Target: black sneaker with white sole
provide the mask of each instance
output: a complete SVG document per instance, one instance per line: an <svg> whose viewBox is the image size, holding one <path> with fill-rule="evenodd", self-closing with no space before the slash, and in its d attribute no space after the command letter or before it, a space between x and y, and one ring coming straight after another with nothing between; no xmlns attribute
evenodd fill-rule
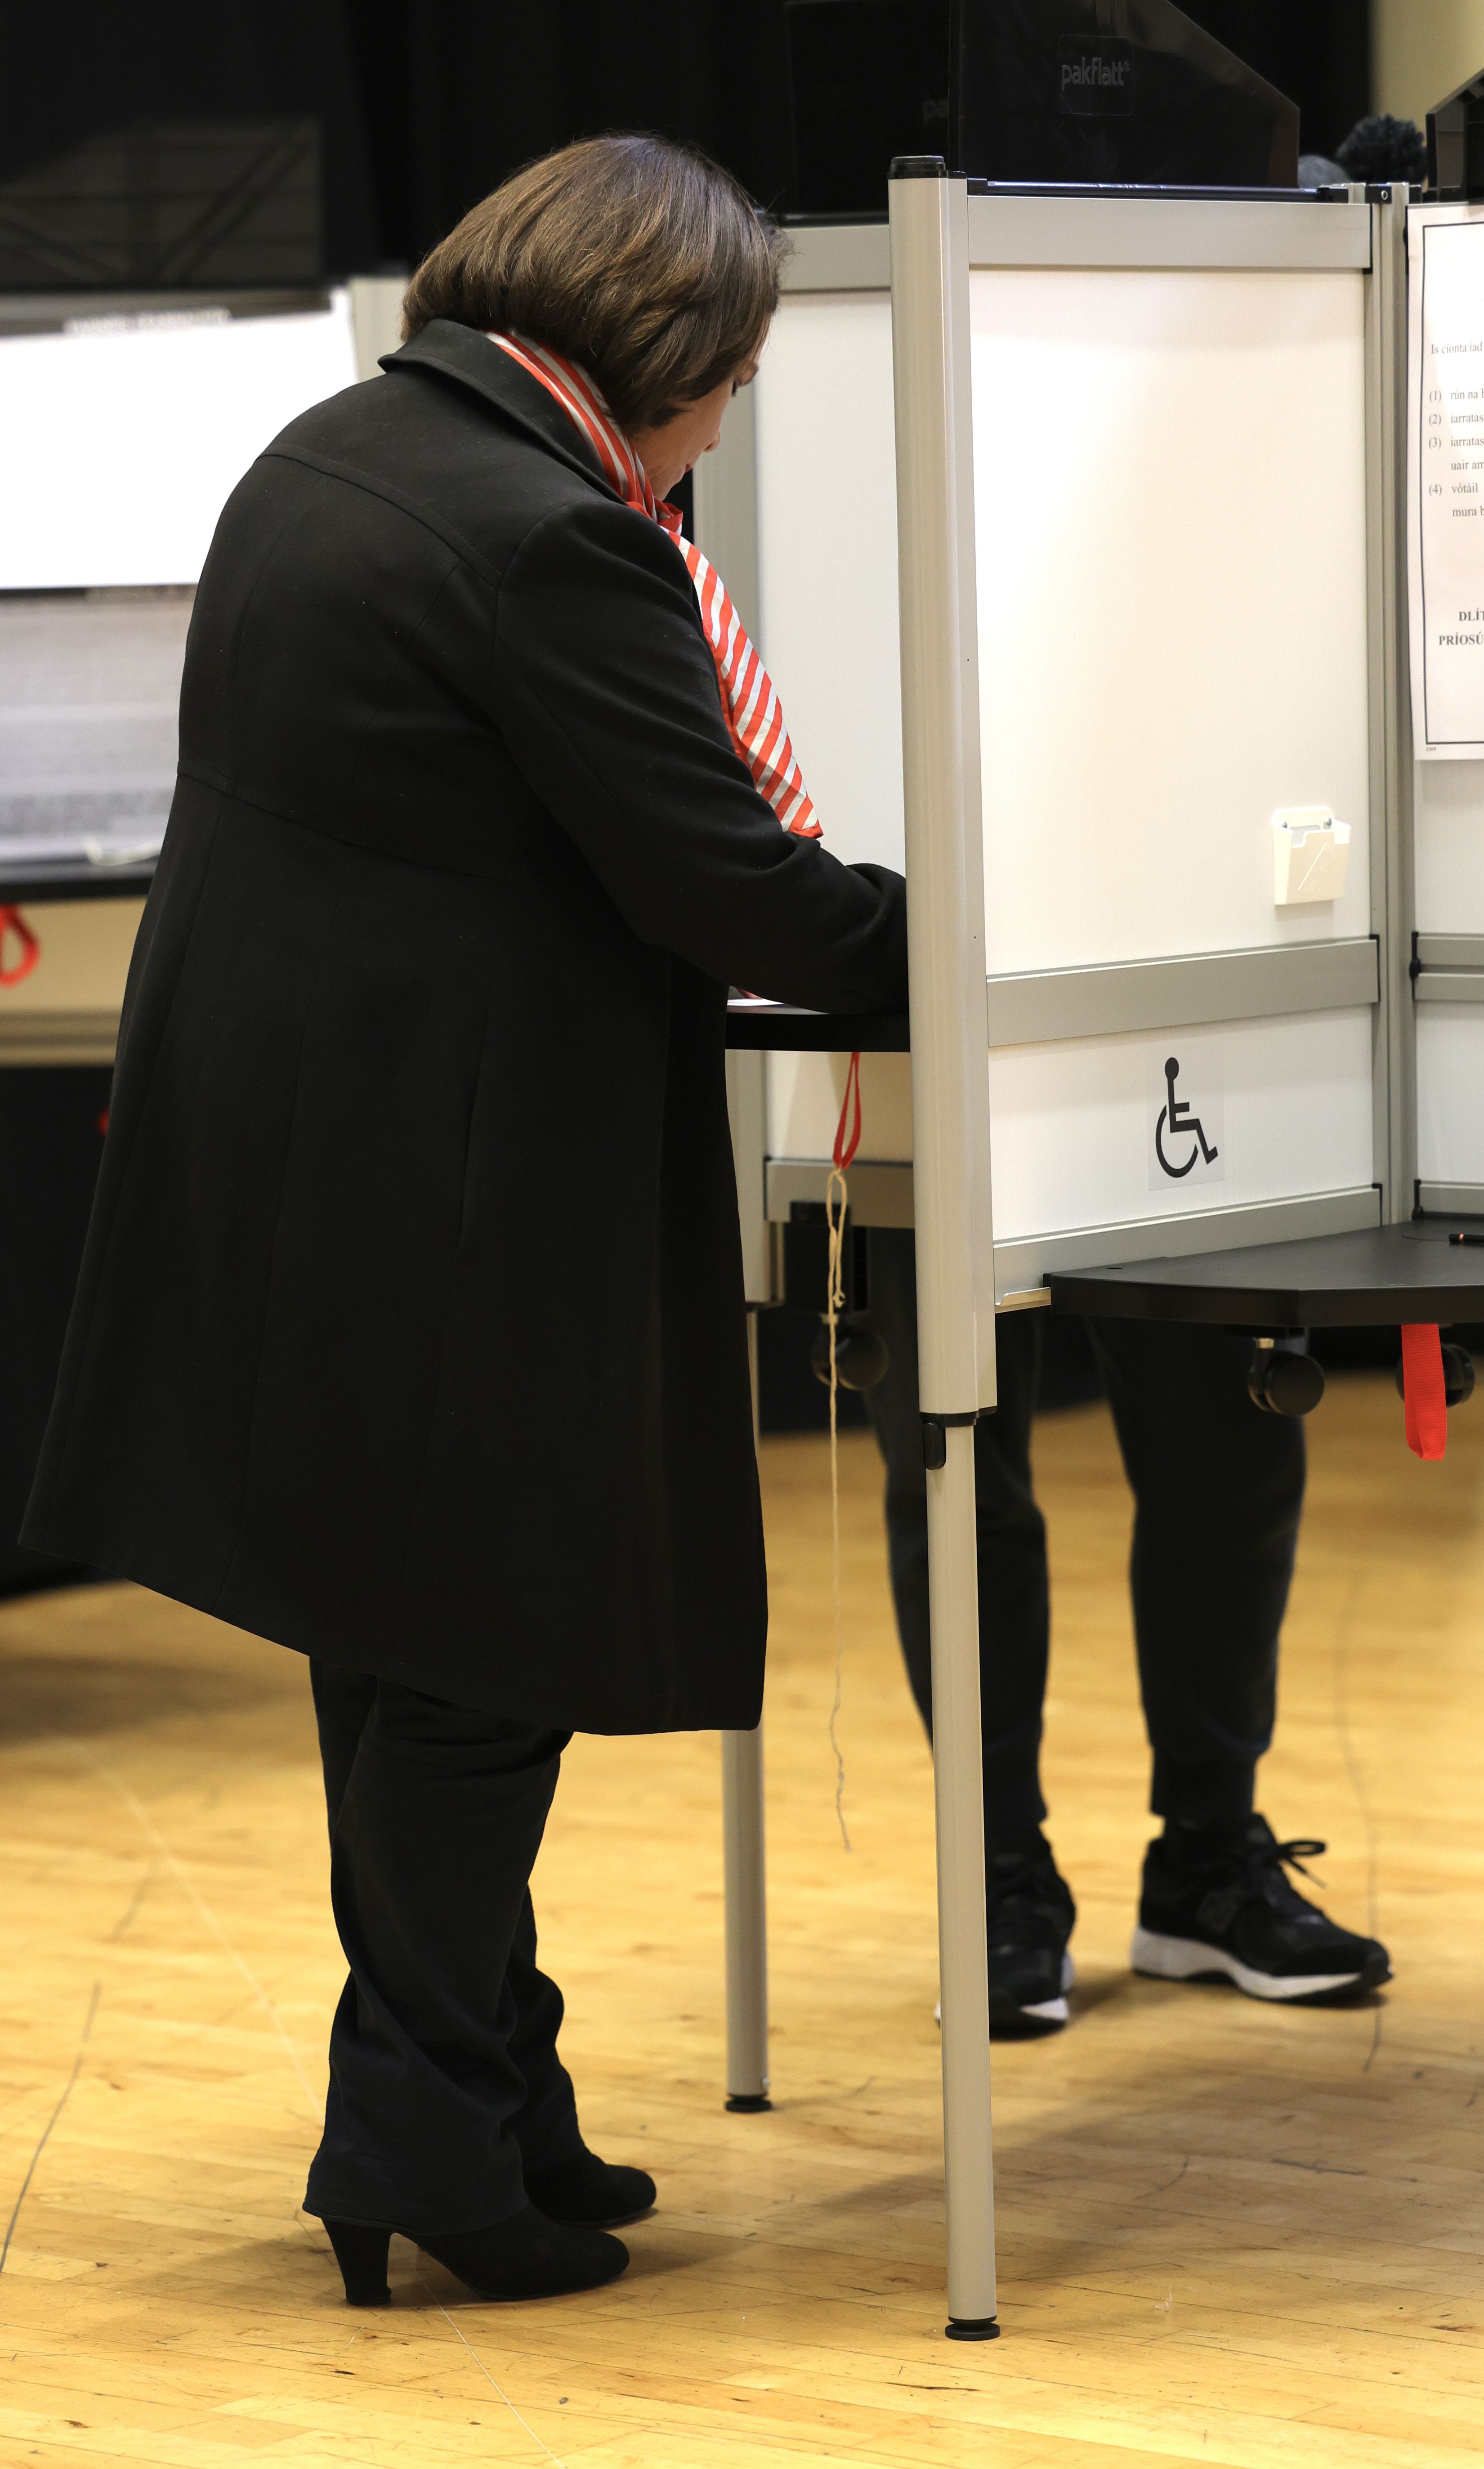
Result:
<svg viewBox="0 0 1484 2469"><path fill-rule="evenodd" d="M1076 1905L1044 1837L1039 1835L1020 1846L990 1851L986 1864L988 1980L991 2035L998 2038L1030 2037L1060 2029L1069 2019L1067 1993L1075 1977L1074 1964L1067 1949L1076 1917Z"/></svg>
<svg viewBox="0 0 1484 2469"><path fill-rule="evenodd" d="M1192 1833L1186 1842L1177 1832L1150 1843L1146 1857L1139 1920L1131 1947L1131 1965L1139 1974L1175 1980L1229 1979L1247 1996L1270 2001L1313 2005L1341 2004L1377 1988L1392 1976L1387 1950L1378 1942L1342 1929L1302 1896L1285 1873L1286 1864L1308 1876L1302 1862L1324 1853L1324 1843L1307 1838L1279 1843L1264 1818L1256 1814L1225 1839Z"/></svg>

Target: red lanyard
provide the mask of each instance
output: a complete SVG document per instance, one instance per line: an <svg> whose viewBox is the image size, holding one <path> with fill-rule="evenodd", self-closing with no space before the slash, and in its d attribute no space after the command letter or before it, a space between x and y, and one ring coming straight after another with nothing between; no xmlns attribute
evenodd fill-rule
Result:
<svg viewBox="0 0 1484 2469"><path fill-rule="evenodd" d="M13 985L27 978L36 966L41 954L41 944L16 906L0 904L0 986ZM11 966L5 966L4 950L7 935L13 935L20 947L19 957Z"/></svg>
<svg viewBox="0 0 1484 2469"><path fill-rule="evenodd" d="M840 1172L846 1171L855 1158L862 1133L862 1118L859 1081L860 1052L851 1052L844 1097L832 1153L833 1167Z"/></svg>
<svg viewBox="0 0 1484 2469"><path fill-rule="evenodd" d="M1426 1460L1441 1460L1447 1447L1447 1414L1446 1386L1438 1327L1430 1325L1403 1325L1402 1330L1406 1441L1413 1453Z"/></svg>

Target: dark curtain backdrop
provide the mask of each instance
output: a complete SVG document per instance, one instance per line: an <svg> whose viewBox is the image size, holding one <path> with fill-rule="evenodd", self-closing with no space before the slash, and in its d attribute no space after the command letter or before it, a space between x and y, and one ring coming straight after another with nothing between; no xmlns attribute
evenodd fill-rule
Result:
<svg viewBox="0 0 1484 2469"><path fill-rule="evenodd" d="M719 0L640 0L640 5L614 6L612 0L555 0L533 7L488 0L364 0L354 12L354 41L387 256L412 263L475 202L522 161L579 135L637 127L695 141L736 172L765 203L783 205L790 157L782 0L719 6Z"/></svg>
<svg viewBox="0 0 1484 2469"><path fill-rule="evenodd" d="M790 159L783 0L148 0L131 9L111 0L54 0L7 11L6 73L0 80L0 181L44 164L70 145L151 119L317 112L324 127L328 271L337 274L415 261L468 207L522 161L575 135L636 127L693 139L729 165L766 204L786 204ZM1368 106L1369 60L1365 0L1187 0L1189 13L1300 104L1304 147L1329 151Z"/></svg>

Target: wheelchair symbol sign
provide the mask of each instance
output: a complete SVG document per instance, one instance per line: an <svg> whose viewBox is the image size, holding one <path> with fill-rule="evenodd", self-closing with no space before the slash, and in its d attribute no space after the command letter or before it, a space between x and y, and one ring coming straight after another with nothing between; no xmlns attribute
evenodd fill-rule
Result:
<svg viewBox="0 0 1484 2469"><path fill-rule="evenodd" d="M1225 1180L1222 1079L1218 1050L1203 1045L1187 1049L1184 1064L1179 1054L1165 1053L1149 1070L1152 1142L1149 1160L1149 1183L1151 1189Z"/></svg>

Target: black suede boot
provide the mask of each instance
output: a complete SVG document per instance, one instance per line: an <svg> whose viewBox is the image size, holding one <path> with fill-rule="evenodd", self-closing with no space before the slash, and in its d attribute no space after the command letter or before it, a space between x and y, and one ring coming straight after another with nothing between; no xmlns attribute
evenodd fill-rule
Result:
<svg viewBox="0 0 1484 2469"><path fill-rule="evenodd" d="M654 2180L638 2168L608 2163L587 2150L545 2169L524 2171L525 2190L533 2205L548 2219L565 2225L610 2228L641 2217L655 2205L657 2191Z"/></svg>
<svg viewBox="0 0 1484 2469"><path fill-rule="evenodd" d="M436 2235L401 2230L480 2297L507 2301L568 2295L605 2284L622 2273L629 2261L628 2249L617 2239L593 2230L553 2223L529 2204L520 2214L485 2228ZM348 2303L374 2307L390 2303L385 2271L392 2227L326 2220L324 2225L341 2270Z"/></svg>

